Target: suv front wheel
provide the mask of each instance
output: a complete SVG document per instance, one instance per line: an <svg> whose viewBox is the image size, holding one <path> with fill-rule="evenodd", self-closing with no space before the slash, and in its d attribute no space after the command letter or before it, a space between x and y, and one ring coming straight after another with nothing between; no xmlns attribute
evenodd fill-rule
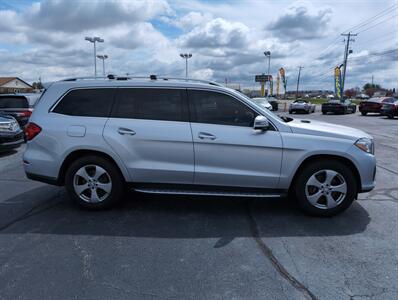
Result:
<svg viewBox="0 0 398 300"><path fill-rule="evenodd" d="M104 158L97 156L88 156L75 160L69 167L66 172L65 183L67 191L71 199L75 201L79 205L85 208L92 209L102 209L111 207L122 198L124 190L123 178L115 165Z"/></svg>
<svg viewBox="0 0 398 300"><path fill-rule="evenodd" d="M349 167L339 161L320 161L311 163L304 167L296 180L294 188L298 203L303 210L311 215L322 216L330 216L335 215L343 211L349 207L355 198L357 193L357 185L355 180L355 176Z"/></svg>

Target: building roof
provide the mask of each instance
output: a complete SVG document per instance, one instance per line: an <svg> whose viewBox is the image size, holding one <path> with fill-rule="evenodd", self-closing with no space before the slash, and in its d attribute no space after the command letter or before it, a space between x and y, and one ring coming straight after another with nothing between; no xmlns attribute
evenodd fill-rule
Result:
<svg viewBox="0 0 398 300"><path fill-rule="evenodd" d="M23 80L17 77L0 77L0 86L1 86L13 80L18 79L20 81L21 81L27 85L31 87L31 85Z"/></svg>

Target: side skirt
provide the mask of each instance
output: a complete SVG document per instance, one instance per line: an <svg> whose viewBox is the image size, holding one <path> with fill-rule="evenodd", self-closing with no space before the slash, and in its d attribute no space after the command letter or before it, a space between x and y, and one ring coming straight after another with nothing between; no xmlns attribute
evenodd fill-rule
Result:
<svg viewBox="0 0 398 300"><path fill-rule="evenodd" d="M270 198L277 198L286 197L288 191L286 190L275 189L255 188L220 186L212 186L181 184L153 184L144 183L140 184L133 184L132 189L137 192L152 194L164 194L181 195L204 196L236 197Z"/></svg>

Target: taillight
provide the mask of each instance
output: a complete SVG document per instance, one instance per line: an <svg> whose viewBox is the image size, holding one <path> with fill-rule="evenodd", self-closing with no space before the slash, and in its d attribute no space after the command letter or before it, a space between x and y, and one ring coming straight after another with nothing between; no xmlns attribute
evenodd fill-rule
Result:
<svg viewBox="0 0 398 300"><path fill-rule="evenodd" d="M28 110L24 111L22 111L21 114L21 116L26 117L30 117L32 115L32 111Z"/></svg>
<svg viewBox="0 0 398 300"><path fill-rule="evenodd" d="M24 130L25 132L26 139L29 141L36 137L41 131L41 127L34 123L31 123L31 122L27 124Z"/></svg>
<svg viewBox="0 0 398 300"><path fill-rule="evenodd" d="M28 110L24 111L21 111L14 114L18 117L25 117L29 118L32 114L32 111Z"/></svg>

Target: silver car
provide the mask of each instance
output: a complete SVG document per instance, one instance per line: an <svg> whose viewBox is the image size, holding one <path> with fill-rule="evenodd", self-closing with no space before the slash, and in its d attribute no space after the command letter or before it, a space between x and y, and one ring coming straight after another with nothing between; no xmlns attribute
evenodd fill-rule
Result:
<svg viewBox="0 0 398 300"><path fill-rule="evenodd" d="M272 106L267 100L265 97L256 97L251 99L258 105L269 110L272 110Z"/></svg>
<svg viewBox="0 0 398 300"><path fill-rule="evenodd" d="M28 142L23 160L26 173L29 178L57 185L65 185L70 197L80 205L92 209L108 208L121 199L126 188L145 193L164 194L205 195L274 198L289 196L295 199L304 211L312 215L329 216L345 210L359 194L374 189L376 164L372 137L360 130L327 123L280 117L256 104L240 93L211 82L156 77L140 78L110 76L106 79L83 79L75 78L53 83L38 102L26 130Z"/></svg>
<svg viewBox="0 0 398 300"><path fill-rule="evenodd" d="M301 113L305 113L309 114L315 112L316 105L312 104L309 101L300 99L295 101L289 105L289 114L301 112Z"/></svg>

